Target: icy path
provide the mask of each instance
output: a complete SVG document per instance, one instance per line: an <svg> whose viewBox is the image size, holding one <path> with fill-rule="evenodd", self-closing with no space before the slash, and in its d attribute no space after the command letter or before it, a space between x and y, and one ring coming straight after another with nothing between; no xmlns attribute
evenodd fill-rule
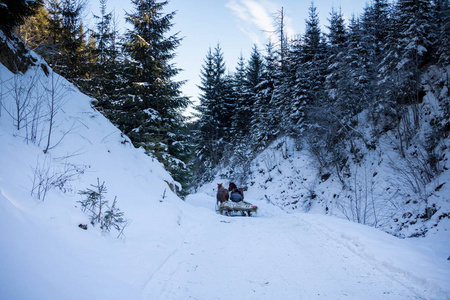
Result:
<svg viewBox="0 0 450 300"><path fill-rule="evenodd" d="M151 276L142 293L141 299L260 299L448 299L448 294L426 279L420 278L389 263L389 259L384 258L391 252L406 251L398 256L404 255L409 259L423 260L422 254L410 253L404 249L395 249L397 239L380 233L381 239L358 241L354 236L345 235L349 231L332 227L341 225L341 220L328 221L326 216L302 215L281 215L268 218L225 217L219 216L191 229L181 246L171 254ZM368 248L371 240L375 245L379 243L383 250L377 249L374 256ZM373 229L357 227L356 236L364 236L365 229L371 233Z"/></svg>

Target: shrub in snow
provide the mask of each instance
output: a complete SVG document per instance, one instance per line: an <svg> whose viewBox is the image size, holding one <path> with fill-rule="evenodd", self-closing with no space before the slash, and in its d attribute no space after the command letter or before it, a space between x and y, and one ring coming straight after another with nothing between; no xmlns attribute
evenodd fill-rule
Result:
<svg viewBox="0 0 450 300"><path fill-rule="evenodd" d="M42 163L38 156L36 166L32 167L32 182L31 195L39 200L44 201L46 196L49 191L56 188L65 193L73 191L69 183L79 177L79 175L84 173L84 166L77 166L66 161L64 164L58 165L53 165L51 158L44 157L44 161Z"/></svg>
<svg viewBox="0 0 450 300"><path fill-rule="evenodd" d="M117 201L117 197L115 197L111 206L108 205L108 201L106 200L104 195L106 194L107 190L104 182L101 183L97 177L97 185L91 185L92 188L87 188L86 190L78 192L79 194L87 197L84 200L78 201L82 206L82 210L90 216L92 225L99 224L101 229L105 232L109 232L113 228L119 231L119 236L122 235L124 229L128 223L124 217L124 213L120 211L120 209L116 207Z"/></svg>
<svg viewBox="0 0 450 300"><path fill-rule="evenodd" d="M120 232L121 232L124 227L124 225L126 221L123 216L124 216L124 213L120 211L121 210L116 207L117 201L117 197L115 197L112 206L107 209L104 214L102 218L102 222L101 228L105 231L110 231L111 227L113 227Z"/></svg>

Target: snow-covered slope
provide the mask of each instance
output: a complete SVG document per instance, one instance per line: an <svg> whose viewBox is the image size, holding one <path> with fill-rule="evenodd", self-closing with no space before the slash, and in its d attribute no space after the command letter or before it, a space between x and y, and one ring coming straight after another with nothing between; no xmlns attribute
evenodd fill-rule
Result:
<svg viewBox="0 0 450 300"><path fill-rule="evenodd" d="M429 235L439 235L450 230L448 226L450 217L450 140L444 126L435 126L439 124L448 124L445 107L450 101L448 82L450 67L430 66L428 70L422 77L423 101L414 108L408 108L411 115L417 110L417 126L409 125L408 129L396 129L380 131L374 124L368 111L364 111L358 116L359 122L355 130L359 135L348 145L342 141L339 163L331 163L330 153L310 150L307 140L294 140L288 137L281 137L275 141L261 153L244 169L240 166L233 168L227 166L219 170L215 182L235 181L240 186L248 188L249 197L255 200L266 201L278 206L287 212L301 211L332 215L377 228L399 237L421 237ZM206 185L206 189L211 189L212 185ZM450 253L447 248L447 258Z"/></svg>
<svg viewBox="0 0 450 300"><path fill-rule="evenodd" d="M142 149L135 149L124 135L98 112L91 107L91 99L81 93L67 81L56 74L45 75L38 63L24 74L14 75L0 64L1 93L0 124L0 207L0 299L138 299L140 291L148 276L179 244L185 231L189 229L190 214L183 211L186 205L168 187L174 182L160 163L145 154ZM121 238L117 239L119 232L113 229L108 233L102 233L101 229L90 224L90 218L82 212L79 201L84 197L78 193L97 184L97 179L105 183L107 190L105 197L110 203L117 197L117 205L129 222ZM17 130L16 100L19 93L22 100L28 99L28 108L33 114L36 103L41 102L35 140L31 135L33 115L29 113L22 120L22 128ZM49 151L44 155L49 127L48 102L45 89L51 86L52 75L58 95L57 103L59 107L55 115ZM79 229L78 224L88 224L88 230ZM51 178L51 182L43 180L39 186L38 180L43 177ZM44 184L49 188L44 199ZM33 95L26 99L24 90Z"/></svg>
<svg viewBox="0 0 450 300"><path fill-rule="evenodd" d="M450 154L450 140L446 141L447 145L442 155L445 159L443 172L429 183L421 187L428 193L428 205L436 209L430 220L425 217L425 203L419 202L411 190L408 180L413 181L414 177L406 178L409 166L403 166L404 162L394 150L395 146L385 137L376 150L366 150L364 157L359 164L351 163L349 172L345 174L345 188L334 172L324 171L320 174L308 149L296 149L295 142L290 138L279 139L253 160L247 178L239 184L248 188L249 198L269 202L288 212L297 211L332 215L374 227L400 237L424 236L441 232L449 232L450 204L450 171L447 158ZM224 182L237 180L224 170L215 181ZM213 188L207 184L206 189Z"/></svg>
<svg viewBox="0 0 450 300"><path fill-rule="evenodd" d="M269 202L280 190L262 192L256 188L246 193L246 198L260 207L256 218L228 217L217 215L214 209L215 185L204 186L202 192L188 197L185 203L168 189L173 180L160 163L131 146L128 139L89 104L91 100L63 79L53 74L60 96L48 153L43 153L48 140L48 106L42 105L37 123L30 113L22 119L22 126L18 131L14 109L20 87L34 87L29 108L37 100L46 104L45 87L51 87L52 72L47 77L41 67L31 67L25 75L14 75L0 64L1 98L0 131L0 298L5 300L114 299L351 299L450 299L450 263L424 243L399 239L375 229L332 217L297 213L289 214ZM79 201L84 197L78 193L97 184L97 179L108 187L105 199L111 202L117 196L117 205L129 222L121 236L113 229L109 233L91 225L89 217L82 212ZM36 182L41 178L53 178L51 186L45 179L40 187ZM88 224L88 230L79 229L78 224ZM44 198L42 185L49 188Z"/></svg>

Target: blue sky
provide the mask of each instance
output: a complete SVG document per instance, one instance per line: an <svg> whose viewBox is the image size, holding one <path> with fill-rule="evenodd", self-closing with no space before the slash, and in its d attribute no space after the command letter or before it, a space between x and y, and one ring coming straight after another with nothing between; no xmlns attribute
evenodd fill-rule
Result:
<svg viewBox="0 0 450 300"><path fill-rule="evenodd" d="M188 80L183 89L184 94L190 97L195 102L200 91L197 86L200 82L200 71L209 48L215 48L219 42L223 52L227 67L230 72L234 71L238 57L242 54L246 60L249 58L253 45L257 44L260 50L264 50L264 46L270 37L270 31L274 31L274 19L277 12L283 7L286 19L287 31L290 37L294 37L299 34L303 34L305 27L305 21L308 17L308 9L311 4L311 0L169 0L165 12L177 11L173 23L173 30L183 37L181 44L176 50L177 54L174 63L183 70L174 80ZM314 3L317 8L323 30L328 24L328 19L333 6L336 10L341 8L347 21L354 14L361 14L366 4L366 0L315 0ZM107 5L108 12L114 8L121 26L124 26L124 11L131 12L133 8L129 0L108 0ZM98 1L90 0L86 10L88 17L94 12L98 14Z"/></svg>

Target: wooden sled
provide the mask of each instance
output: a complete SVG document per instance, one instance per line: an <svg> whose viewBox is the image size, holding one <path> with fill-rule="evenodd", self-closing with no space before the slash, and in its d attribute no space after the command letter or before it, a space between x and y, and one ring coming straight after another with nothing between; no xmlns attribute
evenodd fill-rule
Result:
<svg viewBox="0 0 450 300"><path fill-rule="evenodd" d="M243 215L245 216L246 215L251 216L252 214L257 212L258 207L247 202L242 201L238 202L228 201L224 201L226 202L222 202L219 206L219 210L220 214L226 213L224 214L230 216L231 216L233 211L234 212L239 212Z"/></svg>

